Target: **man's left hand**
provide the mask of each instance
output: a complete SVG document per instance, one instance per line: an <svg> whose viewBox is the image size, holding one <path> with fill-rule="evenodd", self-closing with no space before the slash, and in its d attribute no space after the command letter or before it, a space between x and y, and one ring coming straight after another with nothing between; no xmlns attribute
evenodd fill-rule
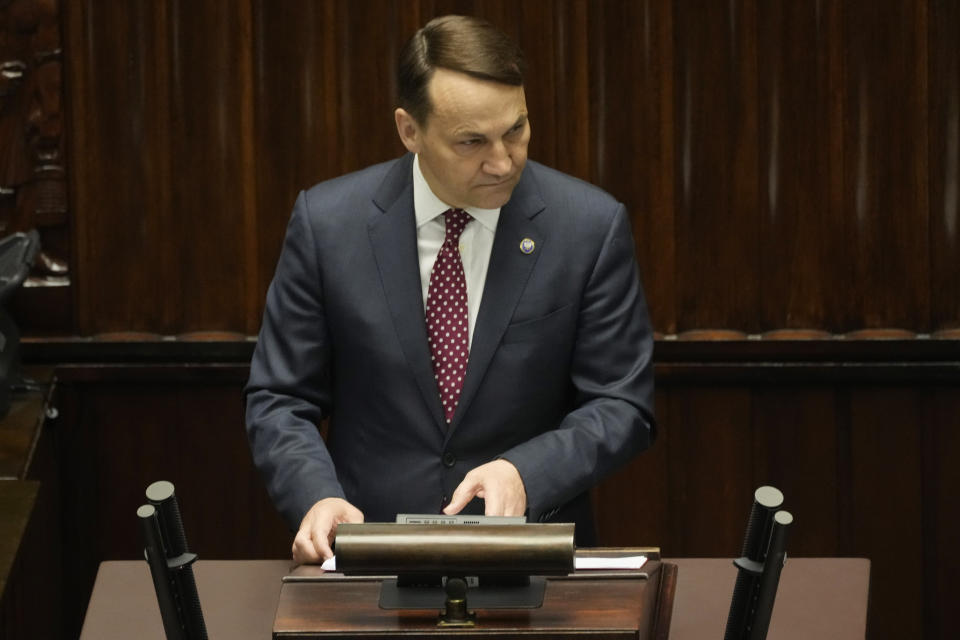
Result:
<svg viewBox="0 0 960 640"><path fill-rule="evenodd" d="M500 516L522 516L526 509L526 494L522 478L514 465L506 460L498 459L475 468L466 474L465 478L455 490L450 502L442 511L448 515L458 514L474 497L482 498L485 503L485 515Z"/></svg>

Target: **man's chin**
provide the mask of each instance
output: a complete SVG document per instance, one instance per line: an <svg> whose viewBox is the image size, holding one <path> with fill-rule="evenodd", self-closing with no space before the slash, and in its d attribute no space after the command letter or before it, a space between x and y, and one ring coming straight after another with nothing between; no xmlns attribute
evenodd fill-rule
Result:
<svg viewBox="0 0 960 640"><path fill-rule="evenodd" d="M472 206L479 209L492 210L499 209L506 205L509 201L509 197L494 200L488 199L478 201L473 203Z"/></svg>

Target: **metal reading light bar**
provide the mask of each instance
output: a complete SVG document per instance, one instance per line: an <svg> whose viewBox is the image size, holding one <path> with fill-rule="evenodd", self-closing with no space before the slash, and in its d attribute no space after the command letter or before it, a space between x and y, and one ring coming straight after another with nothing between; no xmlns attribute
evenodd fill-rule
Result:
<svg viewBox="0 0 960 640"><path fill-rule="evenodd" d="M479 525L366 523L338 525L336 535L337 569L347 575L398 575L396 580L383 580L380 605L384 609L433 609L445 604L442 583L456 582L457 600L461 599L460 581L476 577L476 587L467 590L471 604L479 608L535 608L541 606L546 582L541 576L570 574L574 569L574 525L554 523Z"/></svg>

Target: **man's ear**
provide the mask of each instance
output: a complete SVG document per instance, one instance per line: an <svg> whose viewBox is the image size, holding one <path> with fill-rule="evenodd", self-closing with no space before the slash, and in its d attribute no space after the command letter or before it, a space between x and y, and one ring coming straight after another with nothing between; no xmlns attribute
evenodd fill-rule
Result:
<svg viewBox="0 0 960 640"><path fill-rule="evenodd" d="M415 153L419 152L421 135L420 126L412 116L402 108L395 109L395 118L398 134L402 142L409 152Z"/></svg>

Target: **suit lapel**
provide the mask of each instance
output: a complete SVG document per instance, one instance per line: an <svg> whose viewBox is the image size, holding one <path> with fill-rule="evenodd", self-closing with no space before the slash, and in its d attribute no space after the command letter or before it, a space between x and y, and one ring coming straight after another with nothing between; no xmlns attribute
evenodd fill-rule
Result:
<svg viewBox="0 0 960 640"><path fill-rule="evenodd" d="M529 164L511 199L501 210L492 250L479 313L474 330L463 388L448 435L456 428L476 394L528 281L548 236L545 229L534 217L545 207L533 177ZM534 250L528 254L521 250L521 242L527 239L534 241Z"/></svg>
<svg viewBox="0 0 960 640"><path fill-rule="evenodd" d="M416 227L412 190L412 156L408 155L400 159L388 174L374 198L374 202L379 210L368 222L369 236L386 298L401 346L426 403L438 427L443 431L447 431L431 362L424 315L417 248Z"/></svg>

